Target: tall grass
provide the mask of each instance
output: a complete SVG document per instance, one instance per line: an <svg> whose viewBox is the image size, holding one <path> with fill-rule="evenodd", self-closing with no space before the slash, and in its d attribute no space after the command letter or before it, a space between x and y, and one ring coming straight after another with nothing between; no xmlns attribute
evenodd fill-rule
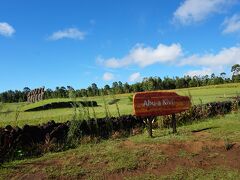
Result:
<svg viewBox="0 0 240 180"><path fill-rule="evenodd" d="M105 97L103 93L101 93L101 95L104 107L106 117L110 117L111 116L109 111L107 103Z"/></svg>
<svg viewBox="0 0 240 180"><path fill-rule="evenodd" d="M81 105L81 108L85 115L85 119L88 120L91 118L90 115L89 106L87 105L88 106ZM83 97L83 101L86 105L88 102L88 97Z"/></svg>
<svg viewBox="0 0 240 180"><path fill-rule="evenodd" d="M80 127L80 126L82 122L81 120L72 120L70 123L69 130L67 136L67 142L68 146L72 147L76 147L79 143L79 139L81 138L82 133Z"/></svg>
<svg viewBox="0 0 240 180"><path fill-rule="evenodd" d="M194 105L194 103L192 95L189 89L188 92L188 96L190 99L191 104ZM200 98L199 97L199 99L200 99ZM202 104L202 101L201 102Z"/></svg>
<svg viewBox="0 0 240 180"><path fill-rule="evenodd" d="M3 103L1 101L0 103L0 115L1 117L3 107Z"/></svg>
<svg viewBox="0 0 240 180"><path fill-rule="evenodd" d="M76 95L75 90L71 89L69 91L69 97L73 103L70 105L72 105L73 111L72 120L77 120L77 106Z"/></svg>
<svg viewBox="0 0 240 180"><path fill-rule="evenodd" d="M118 117L122 116L120 115L120 111L117 98L116 97L114 91L112 94L112 98L115 103L114 103L116 106L117 111L118 115Z"/></svg>
<svg viewBox="0 0 240 180"><path fill-rule="evenodd" d="M2 111L3 107L3 103L1 101L0 103L0 114Z"/></svg>
<svg viewBox="0 0 240 180"><path fill-rule="evenodd" d="M94 106L93 105L93 101L91 101L91 105L93 116L93 117L96 121L97 117Z"/></svg>
<svg viewBox="0 0 240 180"><path fill-rule="evenodd" d="M21 105L17 106L17 107L15 111L15 115L14 118L15 126L18 126L18 120L22 111L21 112L22 105Z"/></svg>
<svg viewBox="0 0 240 180"><path fill-rule="evenodd" d="M71 89L70 91L69 89L69 97L72 101L73 112L72 119L70 123L69 130L67 136L67 141L69 146L77 146L78 142L78 139L81 134L80 130L81 120L84 119L84 115L85 113L81 106L82 104L77 102L76 98L76 94L75 90Z"/></svg>

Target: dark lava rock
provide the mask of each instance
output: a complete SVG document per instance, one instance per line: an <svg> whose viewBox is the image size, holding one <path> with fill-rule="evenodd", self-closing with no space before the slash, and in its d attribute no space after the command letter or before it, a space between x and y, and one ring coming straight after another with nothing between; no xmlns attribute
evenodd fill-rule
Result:
<svg viewBox="0 0 240 180"><path fill-rule="evenodd" d="M50 134L50 136L49 134L51 140L54 139L56 139L57 142L64 141L67 136L67 135L69 128L66 124L61 124L53 130Z"/></svg>

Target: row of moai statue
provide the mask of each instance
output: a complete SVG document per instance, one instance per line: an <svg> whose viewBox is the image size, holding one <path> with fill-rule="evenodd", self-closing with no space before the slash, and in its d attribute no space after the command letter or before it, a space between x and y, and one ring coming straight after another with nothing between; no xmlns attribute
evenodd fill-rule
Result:
<svg viewBox="0 0 240 180"><path fill-rule="evenodd" d="M27 94L27 102L32 103L43 100L44 94L45 90L44 92L44 87L42 88L38 88L31 91Z"/></svg>

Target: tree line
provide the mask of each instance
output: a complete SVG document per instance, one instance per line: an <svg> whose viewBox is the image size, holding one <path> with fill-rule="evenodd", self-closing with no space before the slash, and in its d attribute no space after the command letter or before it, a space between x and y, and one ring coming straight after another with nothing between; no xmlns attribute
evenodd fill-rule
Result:
<svg viewBox="0 0 240 180"><path fill-rule="evenodd" d="M73 92L75 97L87 97L114 94L132 93L137 92L157 90L164 90L184 88L205 86L210 85L215 85L227 83L240 82L240 64L236 64L231 67L232 77L227 79L225 71L219 75L211 74L211 76L206 75L204 76L195 76L191 77L189 76L169 78L171 77L165 77L162 79L159 77L151 77L143 78L142 82L138 82L133 84L123 83L121 81L113 82L111 86L106 84L103 88L98 88L97 84L93 83L88 87L84 89L80 89L74 90L71 86L63 87L65 86L60 87L56 87L54 90L50 89L45 89L44 99L57 98L65 98L72 97ZM17 90L13 91L11 90L0 93L0 102L6 103L19 102L23 102L27 101L27 94L32 90L26 86L22 91Z"/></svg>

